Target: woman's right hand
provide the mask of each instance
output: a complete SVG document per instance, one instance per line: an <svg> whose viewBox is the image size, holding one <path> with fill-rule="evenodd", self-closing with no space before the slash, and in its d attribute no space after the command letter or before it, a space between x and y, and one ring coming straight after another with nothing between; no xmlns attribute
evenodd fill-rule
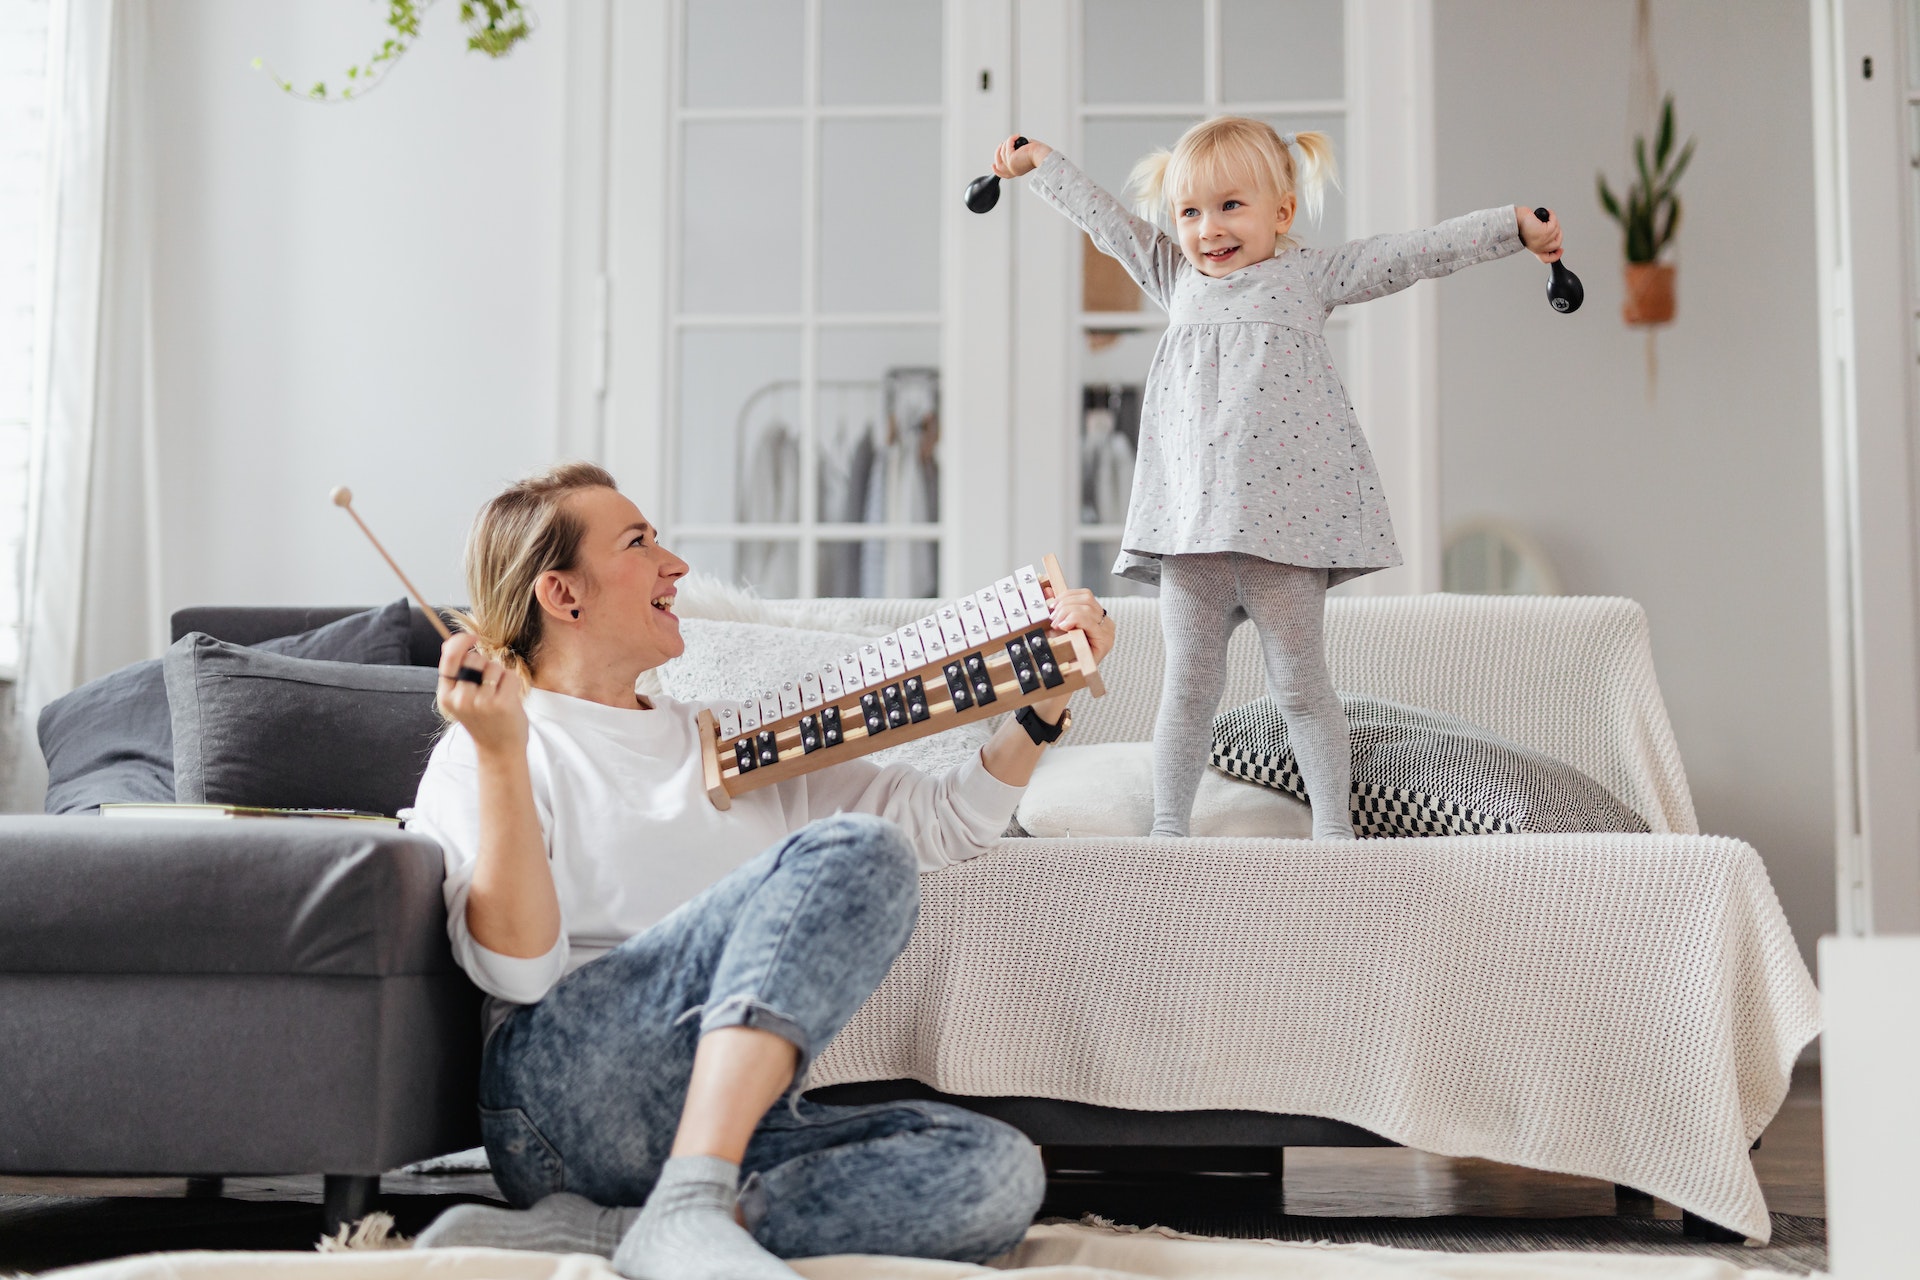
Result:
<svg viewBox="0 0 1920 1280"><path fill-rule="evenodd" d="M458 631L443 643L439 664L437 703L444 717L464 727L480 752L525 755L529 726L523 704L524 692L521 680L511 674L503 664L475 652L476 636ZM480 672L480 681L456 678L462 668Z"/></svg>
<svg viewBox="0 0 1920 1280"><path fill-rule="evenodd" d="M1052 153L1048 144L1033 140L1027 140L1025 145L1016 147L1021 135L1010 135L998 148L992 165L993 173L1003 179L1017 178L1033 170Z"/></svg>

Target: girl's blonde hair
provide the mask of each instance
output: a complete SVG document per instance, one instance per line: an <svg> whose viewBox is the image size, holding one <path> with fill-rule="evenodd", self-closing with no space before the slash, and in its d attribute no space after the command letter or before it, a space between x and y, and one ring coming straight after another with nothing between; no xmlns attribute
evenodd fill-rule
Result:
<svg viewBox="0 0 1920 1280"><path fill-rule="evenodd" d="M1247 117L1219 116L1191 127L1172 150L1158 149L1135 164L1128 184L1140 215L1171 230L1173 202L1201 192L1239 186L1279 197L1295 195L1303 212L1317 224L1324 207L1324 187L1338 184L1331 138L1321 131L1304 131L1283 136L1267 123ZM1291 236L1277 236L1276 250L1291 247Z"/></svg>
<svg viewBox="0 0 1920 1280"><path fill-rule="evenodd" d="M544 615L534 591L543 573L575 569L586 523L566 503L571 494L594 488L618 489L609 472L589 462L566 463L517 482L487 503L476 516L466 545L464 570L471 604L467 611L454 615L463 629L477 636L479 649L525 678L530 678L543 633Z"/></svg>

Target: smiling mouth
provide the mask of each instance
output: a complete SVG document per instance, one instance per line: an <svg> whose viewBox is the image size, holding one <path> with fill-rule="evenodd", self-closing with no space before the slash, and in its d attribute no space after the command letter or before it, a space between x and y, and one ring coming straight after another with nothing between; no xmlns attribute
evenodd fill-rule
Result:
<svg viewBox="0 0 1920 1280"><path fill-rule="evenodd" d="M651 602L652 607L659 611L671 615L673 611L674 598L672 594L654 598Z"/></svg>
<svg viewBox="0 0 1920 1280"><path fill-rule="evenodd" d="M1203 251L1203 255L1211 261L1220 262L1238 252L1239 245L1221 249Z"/></svg>

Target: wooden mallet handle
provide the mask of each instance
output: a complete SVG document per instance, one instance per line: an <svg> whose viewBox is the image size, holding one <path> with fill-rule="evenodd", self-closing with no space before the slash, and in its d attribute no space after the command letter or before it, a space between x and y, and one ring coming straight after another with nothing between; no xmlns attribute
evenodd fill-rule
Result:
<svg viewBox="0 0 1920 1280"><path fill-rule="evenodd" d="M437 612L429 604L353 508L351 490L342 486L332 489L330 496L332 502L347 512L386 562L421 609L443 640L451 639L451 633Z"/></svg>

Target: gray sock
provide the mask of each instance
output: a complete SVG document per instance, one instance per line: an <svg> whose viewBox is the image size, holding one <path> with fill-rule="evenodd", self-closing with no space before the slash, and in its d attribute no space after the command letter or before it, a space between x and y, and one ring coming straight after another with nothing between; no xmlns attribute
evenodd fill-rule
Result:
<svg viewBox="0 0 1920 1280"><path fill-rule="evenodd" d="M732 1162L708 1156L681 1156L668 1159L644 1208L613 1254L614 1269L629 1280L797 1280L797 1274L758 1244L735 1220L739 1167Z"/></svg>
<svg viewBox="0 0 1920 1280"><path fill-rule="evenodd" d="M1151 835L1172 838L1188 834L1194 797L1211 752L1213 722L1225 684L1227 642L1244 615L1235 600L1233 573L1226 553L1169 555L1162 557L1160 612L1166 658L1153 740L1154 813Z"/></svg>
<svg viewBox="0 0 1920 1280"><path fill-rule="evenodd" d="M473 1204L456 1206L440 1215L414 1241L413 1248L458 1247L485 1247L556 1253L582 1253L610 1257L640 1211L634 1208L605 1208L572 1193L555 1193L523 1211Z"/></svg>
<svg viewBox="0 0 1920 1280"><path fill-rule="evenodd" d="M1323 624L1328 571L1265 561L1257 557L1239 555L1233 558L1238 599L1260 633L1270 696L1286 722L1289 742L1311 801L1314 840L1355 839L1350 811L1352 758L1349 725L1326 663Z"/></svg>

